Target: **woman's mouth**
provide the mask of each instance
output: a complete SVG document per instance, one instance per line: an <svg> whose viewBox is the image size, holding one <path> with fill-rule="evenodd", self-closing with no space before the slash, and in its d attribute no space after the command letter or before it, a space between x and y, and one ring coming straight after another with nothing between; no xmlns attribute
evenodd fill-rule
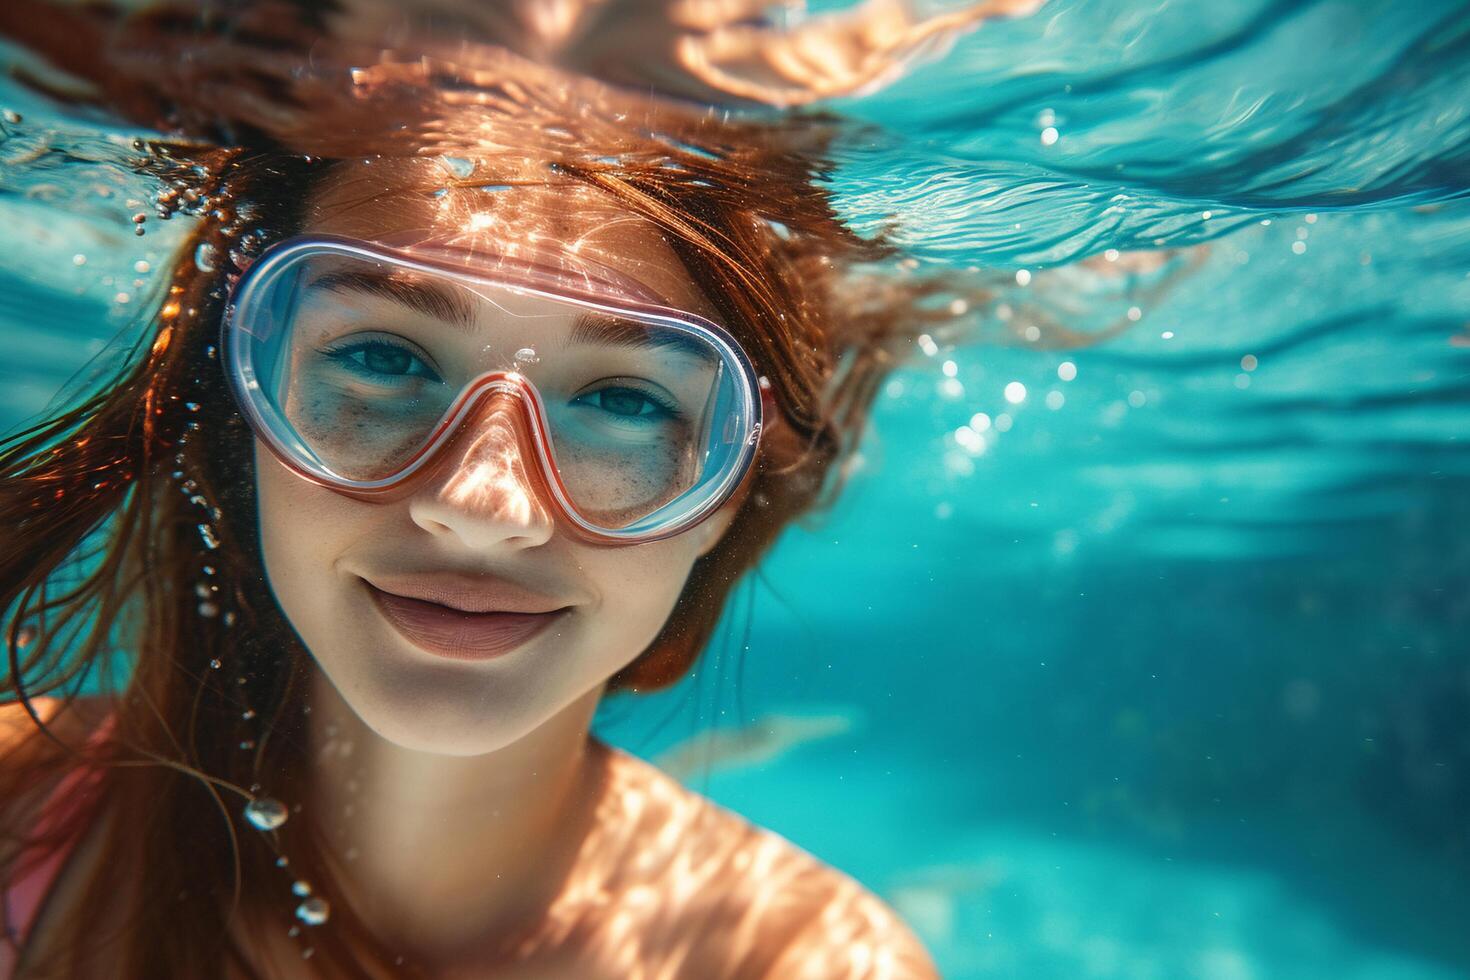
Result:
<svg viewBox="0 0 1470 980"><path fill-rule="evenodd" d="M385 591L369 582L365 583L378 608L399 633L420 649L442 657L464 660L485 660L505 655L522 646L562 617L569 610L565 607L544 611L521 611L509 610L469 611L441 603Z"/></svg>

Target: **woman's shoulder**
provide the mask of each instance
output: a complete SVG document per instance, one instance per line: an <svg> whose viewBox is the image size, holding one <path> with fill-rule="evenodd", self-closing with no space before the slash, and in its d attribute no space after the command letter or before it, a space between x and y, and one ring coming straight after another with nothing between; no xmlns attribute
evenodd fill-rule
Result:
<svg viewBox="0 0 1470 980"><path fill-rule="evenodd" d="M41 815L42 808L67 780L83 778L71 761L69 752L105 735L112 703L104 698L59 698L38 696L29 699L27 703L15 702L0 704L0 779L9 791L0 802L0 822L12 842Z"/></svg>
<svg viewBox="0 0 1470 980"><path fill-rule="evenodd" d="M60 823L80 811L92 794L84 788L97 770L74 764L66 747L80 747L95 738L105 738L113 704L109 699L33 697L25 704L14 702L0 705L0 774L11 791L0 804L0 824L4 824L6 845L0 855L6 874L0 896L7 908L10 926L19 936L29 936L32 947L46 950L51 940L44 910L69 905L96 859L94 830L101 824L91 820L55 838ZM12 948L0 948L0 975L7 975Z"/></svg>
<svg viewBox="0 0 1470 980"><path fill-rule="evenodd" d="M671 889L685 929L704 927L711 941L726 940L719 954L734 975L787 980L860 980L879 977L903 980L938 977L924 946L888 905L853 879L775 832L758 826L683 785L653 765L614 748L610 752L609 785L600 833L615 834L627 852L615 873L631 878L620 884L656 894ZM619 854L617 846L602 854Z"/></svg>
<svg viewBox="0 0 1470 980"><path fill-rule="evenodd" d="M0 756L22 743L37 730L36 722L31 713L32 710L46 724L55 716L60 706L59 699L45 697L31 698L29 711L26 705L18 701L0 704Z"/></svg>
<svg viewBox="0 0 1470 980"><path fill-rule="evenodd" d="M0 703L0 783L8 789L0 803L0 825L12 842L42 814L43 807L68 781L86 777L75 765L72 752L107 734L112 702L104 698L60 698L37 696L25 702Z"/></svg>
<svg viewBox="0 0 1470 980"><path fill-rule="evenodd" d="M0 704L0 766L12 752L20 750L40 734L42 725L62 744L73 744L83 741L99 729L109 716L112 702L102 697L61 698L36 695L24 703L17 701Z"/></svg>

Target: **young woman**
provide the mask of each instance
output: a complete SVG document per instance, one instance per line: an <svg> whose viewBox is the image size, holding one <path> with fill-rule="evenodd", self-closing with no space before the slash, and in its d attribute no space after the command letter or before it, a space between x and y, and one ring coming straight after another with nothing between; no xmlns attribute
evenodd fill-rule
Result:
<svg viewBox="0 0 1470 980"><path fill-rule="evenodd" d="M702 112L638 102L501 55L456 72L427 58L333 72L320 45L308 73L271 43L254 58L204 60L239 86L157 76L114 57L103 101L141 121L233 138L233 145L155 144L137 166L160 175L159 213L196 216L138 354L99 392L0 443L0 601L10 662L0 734L0 848L8 938L0 963L25 977L932 977L922 946L887 908L849 878L588 734L601 697L669 686L693 666L733 585L792 520L819 504L886 371L922 321L919 286L865 299L848 274L885 251L846 232L819 188L816 130L727 122ZM85 70L68 40L52 51L62 66ZM85 19L68 37L85 48Z"/></svg>

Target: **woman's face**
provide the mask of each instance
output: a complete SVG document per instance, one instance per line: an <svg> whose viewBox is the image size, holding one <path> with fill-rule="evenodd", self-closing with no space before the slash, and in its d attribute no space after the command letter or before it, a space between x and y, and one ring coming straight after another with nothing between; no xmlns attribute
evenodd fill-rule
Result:
<svg viewBox="0 0 1470 980"><path fill-rule="evenodd" d="M486 753L518 740L600 686L647 647L669 616L696 559L716 544L739 503L734 499L707 521L668 540L625 546L595 545L573 536L559 523L532 479L535 455L503 413L486 412L406 494L387 501L354 499L298 478L257 441L256 468L262 545L268 581L290 622L347 704L379 735L406 748L460 755ZM654 288L670 306L710 315L710 308L654 225L576 189L535 187L380 196L383 188L421 183L428 164L376 162L335 174L316 199L306 231L380 241L415 236L514 243L524 253L577 254L619 269ZM376 317L418 317L423 330L437 329L423 309L395 310L388 295L347 295L341 301ZM512 613L470 619L455 611ZM546 316L546 330L559 329L554 315Z"/></svg>

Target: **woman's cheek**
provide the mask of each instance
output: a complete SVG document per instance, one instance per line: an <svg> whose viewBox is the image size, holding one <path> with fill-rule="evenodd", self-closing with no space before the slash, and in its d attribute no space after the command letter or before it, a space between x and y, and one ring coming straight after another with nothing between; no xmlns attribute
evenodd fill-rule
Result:
<svg viewBox="0 0 1470 980"><path fill-rule="evenodd" d="M598 632L607 638L617 637L619 643L609 644L606 653L613 662L607 665L607 673L616 672L639 655L658 634L671 613L683 589L698 553L694 541L677 537L668 540L633 546L589 549L582 563L584 570L594 576L599 597Z"/></svg>
<svg viewBox="0 0 1470 980"><path fill-rule="evenodd" d="M304 480L287 470L270 452L256 444L256 479L262 554L268 583L293 626L305 640L313 633L314 620L321 618L331 589L337 585L334 564L352 530L352 514L344 513L354 502Z"/></svg>

